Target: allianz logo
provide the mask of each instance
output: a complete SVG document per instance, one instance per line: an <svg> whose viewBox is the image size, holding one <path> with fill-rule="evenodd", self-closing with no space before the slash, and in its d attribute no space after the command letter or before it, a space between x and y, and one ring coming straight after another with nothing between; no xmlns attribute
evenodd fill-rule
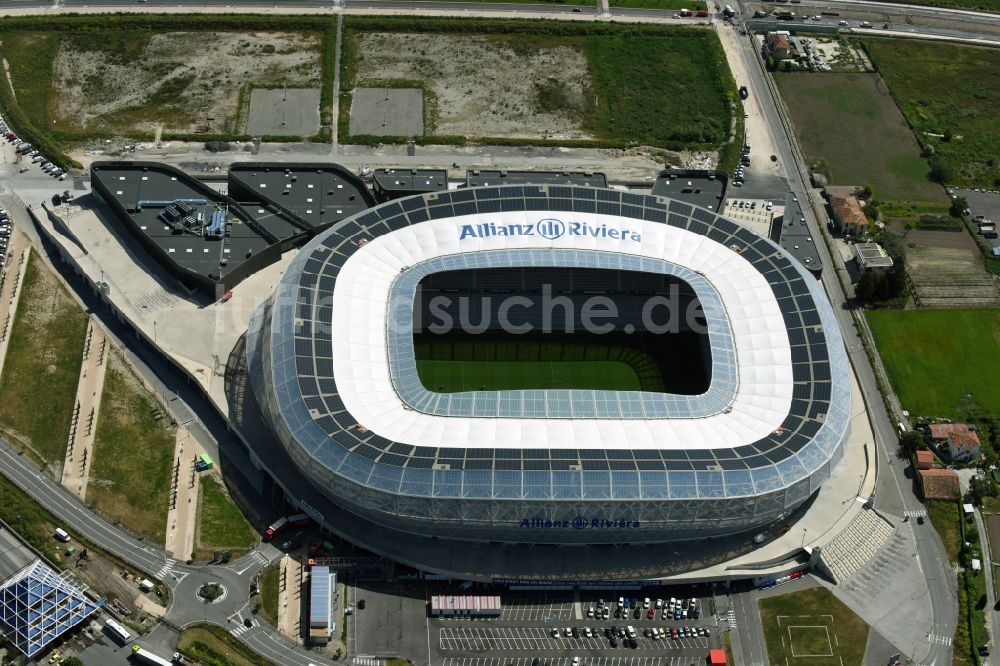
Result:
<svg viewBox="0 0 1000 666"><path fill-rule="evenodd" d="M555 240L564 236L586 236L636 242L641 242L641 235L640 231L623 228L618 228L605 224L595 225L577 221L565 222L552 218L546 218L534 223L510 224L497 224L492 222L461 225L459 241L469 238L474 238L539 236L549 240Z"/></svg>

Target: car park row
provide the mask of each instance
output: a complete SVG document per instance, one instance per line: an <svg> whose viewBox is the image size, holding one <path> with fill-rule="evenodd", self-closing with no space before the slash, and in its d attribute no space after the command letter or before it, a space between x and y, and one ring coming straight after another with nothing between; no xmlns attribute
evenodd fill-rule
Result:
<svg viewBox="0 0 1000 666"><path fill-rule="evenodd" d="M439 628L439 646L441 650L473 653L519 651L535 652L540 651L602 651L611 648L631 648L637 652L653 650L669 650L677 648L708 648L712 635L696 635L698 627L686 627L683 639L677 627L677 639L654 639L641 635L633 628L634 637L630 637L628 627L609 627L606 635L592 629L589 638L577 627L578 637L562 637L563 630L559 629L560 638L552 638L551 630L541 627L449 627ZM671 628L663 628L666 636L671 634Z"/></svg>
<svg viewBox="0 0 1000 666"><path fill-rule="evenodd" d="M0 134L11 144L16 147L16 152L20 155L31 158L31 164L38 164L40 169L45 173L61 181L66 179L66 173L58 166L50 162L41 154L39 150L32 148L31 144L23 141L12 131L8 127L5 121L0 117ZM24 173L30 170L31 165L24 165L19 168L19 173Z"/></svg>
<svg viewBox="0 0 1000 666"><path fill-rule="evenodd" d="M572 657L547 657L543 660L536 657L506 657L502 658L480 657L450 657L442 660L442 666L572 666ZM581 666L690 666L693 659L689 656L662 654L658 654L654 656L621 656L603 657L587 656L582 659Z"/></svg>

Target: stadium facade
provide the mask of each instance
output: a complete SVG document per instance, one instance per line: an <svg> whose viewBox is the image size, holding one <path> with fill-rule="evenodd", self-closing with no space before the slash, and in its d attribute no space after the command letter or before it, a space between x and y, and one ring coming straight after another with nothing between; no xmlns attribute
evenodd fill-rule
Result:
<svg viewBox="0 0 1000 666"><path fill-rule="evenodd" d="M665 198L587 187L523 186L475 188L425 194L383 204L334 225L298 251L272 297L252 316L246 340L249 381L264 419L305 478L343 509L385 527L422 536L494 542L575 544L664 542L757 530L786 516L815 494L841 456L849 433L851 388L847 358L833 311L817 280L776 244L708 210ZM528 270L556 270L652 276L682 286L683 299L698 301L708 385L696 392L622 391L575 388L442 392L424 386L416 367L414 317L422 314L418 287L439 275L525 275Z"/></svg>

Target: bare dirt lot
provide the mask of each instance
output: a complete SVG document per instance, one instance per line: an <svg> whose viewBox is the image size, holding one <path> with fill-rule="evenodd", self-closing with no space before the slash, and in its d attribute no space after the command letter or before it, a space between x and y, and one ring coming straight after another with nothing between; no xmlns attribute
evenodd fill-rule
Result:
<svg viewBox="0 0 1000 666"><path fill-rule="evenodd" d="M433 128L425 127L425 131L440 135L462 135L472 137L545 137L557 139L586 139L594 138L580 127L580 110L591 97L591 80L586 57L580 50L565 46L538 49L528 57L515 51L510 45L491 37L462 35L387 33L363 33L358 36L358 86L377 87L379 81L422 81L436 102Z"/></svg>
<svg viewBox="0 0 1000 666"><path fill-rule="evenodd" d="M288 33L230 33L176 32L159 34L129 33L127 39L110 43L74 35L61 41L53 61L53 87L60 93L52 99L52 118L59 128L68 131L149 131L160 125L167 131L191 132L199 125L209 125L213 131L244 132L250 88L319 86L321 78L321 37L316 34Z"/></svg>

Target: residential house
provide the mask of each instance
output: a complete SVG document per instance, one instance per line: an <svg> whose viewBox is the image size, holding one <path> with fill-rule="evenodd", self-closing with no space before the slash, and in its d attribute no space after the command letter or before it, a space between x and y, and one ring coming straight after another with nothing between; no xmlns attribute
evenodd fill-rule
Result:
<svg viewBox="0 0 1000 666"><path fill-rule="evenodd" d="M793 40L788 31L778 31L767 33L764 46L765 55L772 57L777 61L792 60L798 60L801 54L796 44L797 40Z"/></svg>
<svg viewBox="0 0 1000 666"><path fill-rule="evenodd" d="M915 453L916 457L917 469L919 470L932 468L935 460L934 454L928 450L919 450Z"/></svg>
<svg viewBox="0 0 1000 666"><path fill-rule="evenodd" d="M864 213L860 202L856 195L831 195L829 199L831 211L835 222L839 225L844 235L858 237L866 235L868 231L868 220Z"/></svg>
<svg viewBox="0 0 1000 666"><path fill-rule="evenodd" d="M959 496L960 492L959 480L955 471L950 469L935 468L918 470L922 493L925 499L953 499Z"/></svg>

